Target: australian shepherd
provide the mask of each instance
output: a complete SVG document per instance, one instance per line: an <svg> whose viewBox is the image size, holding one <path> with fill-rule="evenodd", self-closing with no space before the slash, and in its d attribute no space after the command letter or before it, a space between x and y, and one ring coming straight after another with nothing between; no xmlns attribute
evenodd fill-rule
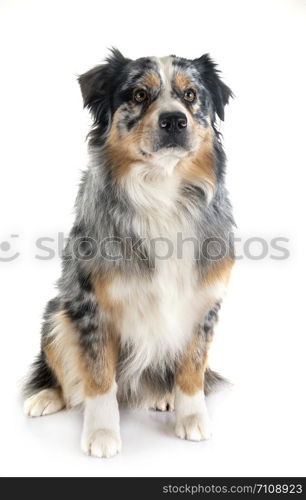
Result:
<svg viewBox="0 0 306 500"><path fill-rule="evenodd" d="M58 282L58 294L47 305L44 313L41 338L41 352L33 365L26 384L25 413L33 417L54 413L65 407L84 405L84 419L81 446L85 453L97 457L111 457L121 450L118 403L164 410L175 410L175 433L179 438L197 441L209 438L211 432L205 396L220 377L208 367L208 353L219 311L234 261L232 210L225 185L225 158L218 121L224 119L224 108L233 92L222 82L218 69L208 54L192 60L174 56L127 59L115 48L104 64L99 65L79 77L84 106L90 110L94 122L89 137L89 165L83 176L76 201L76 215L63 256L62 274Z"/></svg>

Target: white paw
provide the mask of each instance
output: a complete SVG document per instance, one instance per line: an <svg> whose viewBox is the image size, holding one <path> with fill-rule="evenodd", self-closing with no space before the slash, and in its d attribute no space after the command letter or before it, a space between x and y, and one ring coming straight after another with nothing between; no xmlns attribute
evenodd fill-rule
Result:
<svg viewBox="0 0 306 500"><path fill-rule="evenodd" d="M60 389L44 389L25 400L24 405L24 411L25 415L32 417L36 417L51 414L60 411L65 405Z"/></svg>
<svg viewBox="0 0 306 500"><path fill-rule="evenodd" d="M195 441L208 440L211 436L211 428L209 418L201 413L196 413L198 414L189 415L177 421L175 429L175 433L179 438L184 439Z"/></svg>
<svg viewBox="0 0 306 500"><path fill-rule="evenodd" d="M120 452L121 448L121 440L119 435L115 431L108 429L100 429L95 431L89 436L83 436L81 446L82 450L85 454L100 458L104 457L107 458L114 456Z"/></svg>
<svg viewBox="0 0 306 500"><path fill-rule="evenodd" d="M170 393L168 393L162 398L158 399L152 403L153 404L149 407L158 411L173 411L174 409L174 394Z"/></svg>

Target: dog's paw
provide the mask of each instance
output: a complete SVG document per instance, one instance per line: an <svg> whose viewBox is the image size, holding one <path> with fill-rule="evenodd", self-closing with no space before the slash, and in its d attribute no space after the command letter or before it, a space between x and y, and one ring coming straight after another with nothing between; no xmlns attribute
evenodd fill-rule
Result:
<svg viewBox="0 0 306 500"><path fill-rule="evenodd" d="M120 452L121 448L121 440L119 435L115 431L108 429L100 429L95 431L89 436L83 436L81 445L82 451L86 454L94 457L103 458L103 457L108 458L116 455Z"/></svg>
<svg viewBox="0 0 306 500"><path fill-rule="evenodd" d="M194 441L208 440L211 436L211 428L210 421L208 417L201 414L202 413L196 413L198 414L189 415L177 421L175 429L175 433L179 438Z"/></svg>
<svg viewBox="0 0 306 500"><path fill-rule="evenodd" d="M45 389L26 399L24 403L24 411L25 415L32 417L36 417L51 414L60 411L65 405L65 403L62 395L60 389Z"/></svg>
<svg viewBox="0 0 306 500"><path fill-rule="evenodd" d="M150 406L150 408L155 410L158 411L173 411L174 409L174 394L170 393L168 393L163 397L152 402Z"/></svg>

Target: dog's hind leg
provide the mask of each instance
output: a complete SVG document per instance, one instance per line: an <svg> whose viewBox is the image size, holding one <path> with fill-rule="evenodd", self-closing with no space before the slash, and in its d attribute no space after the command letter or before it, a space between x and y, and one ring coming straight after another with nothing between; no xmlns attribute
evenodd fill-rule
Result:
<svg viewBox="0 0 306 500"><path fill-rule="evenodd" d="M157 398L151 403L150 408L157 411L173 411L174 409L174 391L170 392L168 392L164 395L159 398Z"/></svg>
<svg viewBox="0 0 306 500"><path fill-rule="evenodd" d="M74 367L76 355L76 348L73 344L71 328L60 309L60 303L57 298L50 301L47 306L44 316L44 321L42 327L42 332L41 351L39 355L32 365L30 372L23 388L23 392L26 398L24 405L24 411L26 415L35 417L57 412L67 405L72 405L80 403L82 398L76 398L77 377L74 371Z"/></svg>
<svg viewBox="0 0 306 500"><path fill-rule="evenodd" d="M58 382L55 374L51 367L47 361L43 349L33 364L31 373L26 383L25 392L28 397L25 402L24 407L24 411L26 415L34 417L45 415L56 412L62 409L65 405L61 389Z"/></svg>
<svg viewBox="0 0 306 500"><path fill-rule="evenodd" d="M23 390L26 399L24 405L24 411L26 415L35 417L57 412L63 408L65 404L61 388L55 372L48 360L45 352L43 346L40 353L32 365L30 373L27 378ZM50 333L54 327L53 315L57 312L59 305L59 298L50 300L46 308L42 330L42 345L45 339Z"/></svg>
<svg viewBox="0 0 306 500"><path fill-rule="evenodd" d="M221 302L217 302L207 314L204 319L203 327L205 339L206 347L207 352L210 345L213 340L215 326L217 325L219 312L221 306ZM228 384L228 381L224 378L218 373L210 369L210 368L207 364L206 367L204 377L204 389L205 395L210 394L218 385Z"/></svg>
<svg viewBox="0 0 306 500"><path fill-rule="evenodd" d="M61 389L59 387L57 388L44 389L38 392L27 398L24 404L24 413L29 416L36 417L50 414L55 413L59 411L64 408L65 404Z"/></svg>

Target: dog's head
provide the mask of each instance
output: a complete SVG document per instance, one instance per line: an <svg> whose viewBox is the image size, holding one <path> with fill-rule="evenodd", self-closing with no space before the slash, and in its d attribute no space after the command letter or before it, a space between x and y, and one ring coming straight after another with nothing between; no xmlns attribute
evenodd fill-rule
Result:
<svg viewBox="0 0 306 500"><path fill-rule="evenodd" d="M106 63L96 67L81 76L79 80L84 101L84 106L88 107L93 116L94 126L91 135L91 143L94 147L103 145L115 161L123 170L133 162L145 162L152 165L174 165L184 158L196 155L205 141L211 141L217 116L224 120L224 108L232 94L230 89L221 80L215 64L207 54L199 58L192 60L172 56L161 58L151 57L134 60L127 59L117 50L113 50Z"/></svg>

